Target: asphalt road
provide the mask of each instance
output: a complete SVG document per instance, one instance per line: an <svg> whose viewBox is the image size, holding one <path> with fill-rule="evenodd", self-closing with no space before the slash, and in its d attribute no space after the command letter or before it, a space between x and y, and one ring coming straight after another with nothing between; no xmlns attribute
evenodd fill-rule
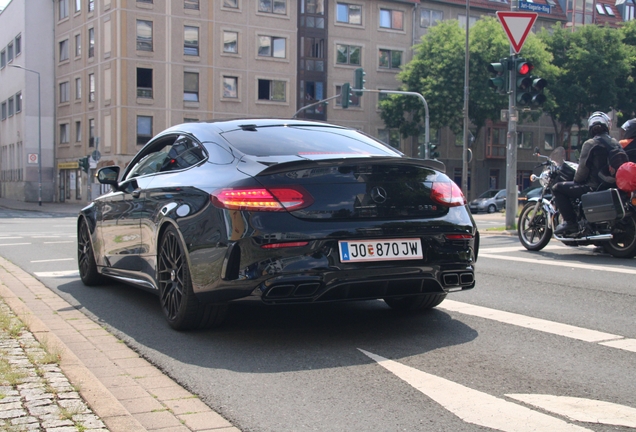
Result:
<svg viewBox="0 0 636 432"><path fill-rule="evenodd" d="M525 252L515 237L483 236L474 290L451 294L437 309L416 315L399 315L378 301L329 305L266 307L256 303L233 304L227 322L217 330L194 332L175 332L164 322L156 296L118 283L94 288L83 287L77 275L75 256L75 227L73 218L42 217L0 210L0 254L36 276L50 288L100 322L243 431L392 431L565 430L624 431L636 429L636 318L636 260L620 260L595 252L593 248L567 248L553 241L543 252Z"/></svg>

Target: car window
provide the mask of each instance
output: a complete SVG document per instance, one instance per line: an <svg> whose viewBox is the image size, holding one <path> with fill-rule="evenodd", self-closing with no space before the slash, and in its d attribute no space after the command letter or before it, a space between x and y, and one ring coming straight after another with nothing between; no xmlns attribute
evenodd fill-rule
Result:
<svg viewBox="0 0 636 432"><path fill-rule="evenodd" d="M491 198L495 196L496 192L496 191L489 190L489 191L484 192L481 196L480 194L480 198Z"/></svg>
<svg viewBox="0 0 636 432"><path fill-rule="evenodd" d="M506 193L506 191L504 190L498 192L496 198L501 198L505 197Z"/></svg>
<svg viewBox="0 0 636 432"><path fill-rule="evenodd" d="M274 126L270 127L258 127L237 129L223 133L223 137L234 147L244 154L255 156L276 156L299 155L340 154L368 156L400 156L400 153L384 144L358 131L333 127L311 126Z"/></svg>
<svg viewBox="0 0 636 432"><path fill-rule="evenodd" d="M183 169L195 165L205 159L205 154L201 146L188 137L180 137L174 141L174 138L160 141L144 150L148 153L143 155L139 161L135 163L126 176L126 180L139 176Z"/></svg>

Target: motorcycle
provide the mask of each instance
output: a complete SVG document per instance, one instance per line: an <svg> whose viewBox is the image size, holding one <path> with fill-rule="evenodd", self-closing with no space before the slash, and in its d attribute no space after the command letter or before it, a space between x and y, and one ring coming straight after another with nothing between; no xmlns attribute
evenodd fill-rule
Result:
<svg viewBox="0 0 636 432"><path fill-rule="evenodd" d="M554 228L562 221L553 198L544 198L550 195L552 186L558 182L573 180L578 164L565 160L565 149L559 146L548 156L539 154L539 149L535 148L535 155L545 160L536 167L545 167L540 175L531 175L531 181L538 180L543 189L539 197L531 198L521 211L518 219L517 230L521 244L528 250L539 251L547 245L552 237L566 245L574 247L588 245L600 246L609 254L618 258L631 258L636 256L636 192L629 193L611 187L598 191L584 194L581 198L572 200L573 206L577 215L578 231L559 236L553 233Z"/></svg>

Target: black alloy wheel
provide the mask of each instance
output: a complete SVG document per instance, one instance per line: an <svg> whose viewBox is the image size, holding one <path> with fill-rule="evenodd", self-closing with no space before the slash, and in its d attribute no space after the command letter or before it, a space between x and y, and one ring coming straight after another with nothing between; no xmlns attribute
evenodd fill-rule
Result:
<svg viewBox="0 0 636 432"><path fill-rule="evenodd" d="M615 223L611 231L613 238L608 242L603 243L603 246L606 252L617 258L631 258L636 256L636 215L630 215Z"/></svg>
<svg viewBox="0 0 636 432"><path fill-rule="evenodd" d="M81 281L87 286L95 286L101 284L105 278L98 272L91 241L90 234L87 222L83 218L79 224L77 245L78 247L78 264Z"/></svg>
<svg viewBox="0 0 636 432"><path fill-rule="evenodd" d="M227 304L202 304L193 293L189 267L182 242L175 227L168 225L161 239L158 254L158 278L160 302L164 315L170 326L177 330L183 330L207 328L220 324L224 318L227 310Z"/></svg>
<svg viewBox="0 0 636 432"><path fill-rule="evenodd" d="M446 297L446 293L432 293L430 294L426 294L414 296L391 298L385 298L384 301L392 309L400 311L416 311L430 309L439 305Z"/></svg>
<svg viewBox="0 0 636 432"><path fill-rule="evenodd" d="M544 248L549 242L552 236L552 230L549 226L548 215L540 203L535 212L536 202L532 202L525 205L520 214L517 224L517 230L520 241L525 248L532 251L538 251Z"/></svg>

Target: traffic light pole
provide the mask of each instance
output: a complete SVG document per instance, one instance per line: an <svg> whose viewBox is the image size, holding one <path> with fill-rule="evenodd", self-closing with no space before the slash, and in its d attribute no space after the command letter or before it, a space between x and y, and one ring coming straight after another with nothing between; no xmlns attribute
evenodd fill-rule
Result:
<svg viewBox="0 0 636 432"><path fill-rule="evenodd" d="M510 59L512 66L508 72L509 74L509 100L508 121L506 175L506 202L505 223L507 231L515 229L515 223L517 211L517 186L516 182L517 178L517 139L516 126L517 122L516 97L516 72L515 68L517 55L511 50L511 54Z"/></svg>

